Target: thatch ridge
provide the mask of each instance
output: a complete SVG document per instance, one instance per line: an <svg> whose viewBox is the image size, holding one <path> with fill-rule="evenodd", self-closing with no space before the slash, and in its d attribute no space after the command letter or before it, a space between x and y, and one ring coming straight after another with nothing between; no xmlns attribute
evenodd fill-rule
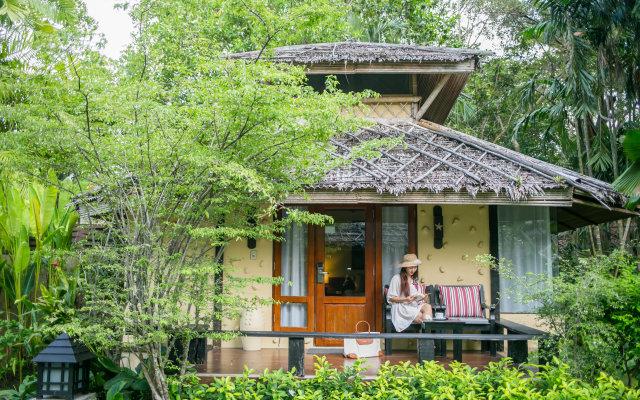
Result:
<svg viewBox="0 0 640 400"><path fill-rule="evenodd" d="M275 62L309 65L323 63L363 63L386 62L409 62L413 63L432 62L459 62L473 59L478 61L478 56L490 55L494 53L479 50L421 46L398 44L362 42L335 42L297 45L274 48L264 52L254 51L230 54L226 57L233 59L255 59L259 54L263 57Z"/></svg>

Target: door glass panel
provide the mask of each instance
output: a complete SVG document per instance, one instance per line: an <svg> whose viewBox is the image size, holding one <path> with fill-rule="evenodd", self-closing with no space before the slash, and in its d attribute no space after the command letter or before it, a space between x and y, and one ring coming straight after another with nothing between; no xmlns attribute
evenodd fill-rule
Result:
<svg viewBox="0 0 640 400"><path fill-rule="evenodd" d="M307 283L308 239L308 229L307 224L303 224L299 225L294 223L284 232L281 247L281 275L284 281L280 286L280 296L306 297L308 293ZM283 303L280 307L280 327L307 327L307 303ZM282 217L286 217L286 213Z"/></svg>
<svg viewBox="0 0 640 400"><path fill-rule="evenodd" d="M303 224L299 225L294 223L284 232L281 248L281 275L283 279L281 286L281 296L307 296L308 291L307 286L307 268L308 246L308 229L307 224Z"/></svg>
<svg viewBox="0 0 640 400"><path fill-rule="evenodd" d="M334 225L325 225L325 255L324 278L325 296L365 296L365 210L328 210L324 213L334 218Z"/></svg>
<svg viewBox="0 0 640 400"><path fill-rule="evenodd" d="M307 303L282 303L281 306L281 310L280 327L293 327L302 328L306 327L307 315Z"/></svg>
<svg viewBox="0 0 640 400"><path fill-rule="evenodd" d="M401 261L404 254L408 253L409 246L408 225L408 206L403 206L399 207L382 207L382 269L383 285L389 285L391 278L400 271L395 266Z"/></svg>

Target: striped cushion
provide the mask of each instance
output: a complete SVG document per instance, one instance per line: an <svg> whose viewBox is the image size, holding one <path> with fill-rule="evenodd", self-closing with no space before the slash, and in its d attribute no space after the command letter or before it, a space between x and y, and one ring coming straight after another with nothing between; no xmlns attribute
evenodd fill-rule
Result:
<svg viewBox="0 0 640 400"><path fill-rule="evenodd" d="M483 317L480 301L480 285L468 286L464 287L460 286L439 286L439 288L443 304L446 305L446 313L447 317Z"/></svg>

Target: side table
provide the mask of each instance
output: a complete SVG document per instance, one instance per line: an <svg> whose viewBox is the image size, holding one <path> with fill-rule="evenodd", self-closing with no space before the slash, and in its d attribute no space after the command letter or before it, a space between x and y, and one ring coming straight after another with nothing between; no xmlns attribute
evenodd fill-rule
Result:
<svg viewBox="0 0 640 400"><path fill-rule="evenodd" d="M422 333L430 333L433 331L440 333L447 331L451 331L455 334L459 334L463 332L463 328L466 323L466 321L450 318L445 320L427 320L422 322ZM453 359L461 363L462 359L462 339L453 339ZM436 351L438 354L431 353L435 355L446 356L446 340L442 339L436 345ZM428 349L424 351L426 359L430 356ZM418 355L421 362L421 347L419 342L419 353ZM423 347L428 347L428 344L423 344Z"/></svg>

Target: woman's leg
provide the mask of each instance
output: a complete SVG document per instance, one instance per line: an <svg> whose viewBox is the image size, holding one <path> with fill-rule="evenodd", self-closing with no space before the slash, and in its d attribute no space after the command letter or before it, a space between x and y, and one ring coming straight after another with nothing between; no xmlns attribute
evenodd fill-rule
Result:
<svg viewBox="0 0 640 400"><path fill-rule="evenodd" d="M430 304L424 304L421 308L419 313L413 322L416 323L420 323L424 320L432 317L433 316L432 312L432 308Z"/></svg>

